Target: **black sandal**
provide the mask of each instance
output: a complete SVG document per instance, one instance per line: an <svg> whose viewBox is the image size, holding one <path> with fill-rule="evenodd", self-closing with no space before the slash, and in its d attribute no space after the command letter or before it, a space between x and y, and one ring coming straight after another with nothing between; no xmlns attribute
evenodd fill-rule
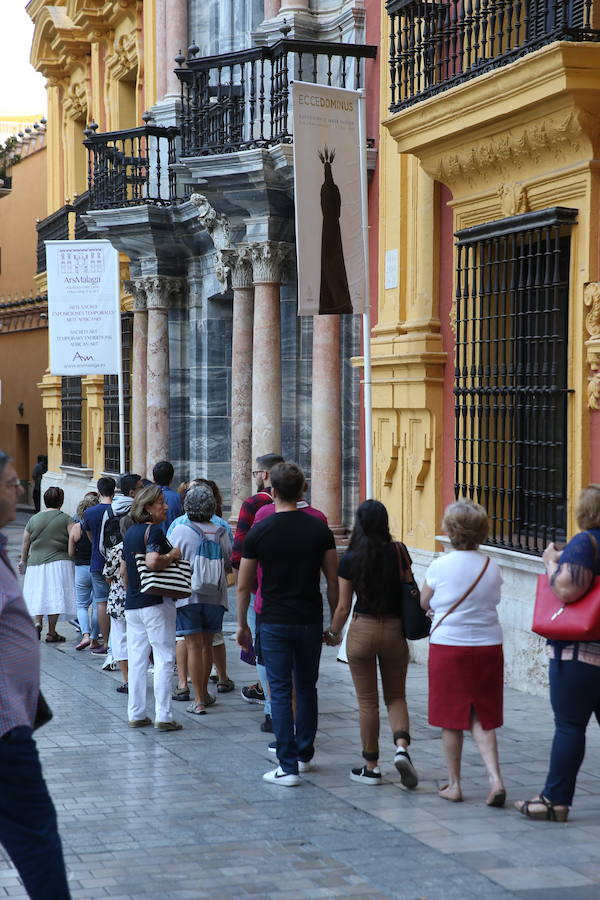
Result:
<svg viewBox="0 0 600 900"><path fill-rule="evenodd" d="M543 794L528 801L516 801L514 805L518 812L531 819L541 821L566 822L568 817L569 810L568 807L559 809L552 804ZM535 811L530 807L535 806L543 806L543 809Z"/></svg>
<svg viewBox="0 0 600 900"><path fill-rule="evenodd" d="M50 643L60 643L65 642L66 638L62 635L57 632L49 633L46 635L45 642Z"/></svg>

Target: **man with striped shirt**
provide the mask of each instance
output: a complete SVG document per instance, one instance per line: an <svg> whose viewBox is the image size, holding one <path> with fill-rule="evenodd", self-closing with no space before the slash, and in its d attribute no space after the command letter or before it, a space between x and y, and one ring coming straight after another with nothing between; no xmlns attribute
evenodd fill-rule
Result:
<svg viewBox="0 0 600 900"><path fill-rule="evenodd" d="M19 583L8 557L6 536L0 530L0 840L15 865L32 900L66 900L70 897L55 810L44 780L36 746L32 736L39 694L40 664L38 639L23 598ZM23 492L19 478L8 455L0 450L0 529L16 518L16 505Z"/></svg>

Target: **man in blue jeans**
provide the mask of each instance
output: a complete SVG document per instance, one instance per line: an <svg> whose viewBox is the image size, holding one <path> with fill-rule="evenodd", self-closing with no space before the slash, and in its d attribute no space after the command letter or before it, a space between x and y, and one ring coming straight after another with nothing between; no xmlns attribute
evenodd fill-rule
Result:
<svg viewBox="0 0 600 900"><path fill-rule="evenodd" d="M23 598L17 577L10 563L6 549L7 539L0 531L0 698L0 840L17 869L30 898L34 900L66 900L70 897L55 810L44 779L35 742L32 736L39 694L40 660L38 639ZM0 450L0 528L15 519L17 501L23 493L20 481L9 457Z"/></svg>
<svg viewBox="0 0 600 900"><path fill-rule="evenodd" d="M97 488L99 496L99 503L85 511L82 527L86 532L92 545L90 564L90 573L93 591L93 601L97 611L99 627L104 641L103 645L91 650L92 655L107 655L109 648L110 618L107 612L107 605L109 590L109 586L103 575L103 571L105 560L100 550L100 540L103 530L104 520L112 503L116 489L116 482L112 477L106 476L100 478L97 483Z"/></svg>
<svg viewBox="0 0 600 900"><path fill-rule="evenodd" d="M276 513L250 529L244 541L237 585L238 624L237 639L241 646L250 646L251 638L247 617L250 593L255 582L257 565L263 569L262 588L263 607L260 617L260 649L271 690L272 718L280 767L263 775L264 781L285 786L295 786L301 783L299 773L311 770L318 716L317 692L316 688L323 637L323 601L320 590L320 572L324 572L327 582L327 598L333 615L338 600L337 559L334 536L323 522L306 514L297 508L297 501L301 500L305 484L304 472L296 464L283 462L274 466L269 473ZM296 692L295 730L292 704L292 683Z"/></svg>

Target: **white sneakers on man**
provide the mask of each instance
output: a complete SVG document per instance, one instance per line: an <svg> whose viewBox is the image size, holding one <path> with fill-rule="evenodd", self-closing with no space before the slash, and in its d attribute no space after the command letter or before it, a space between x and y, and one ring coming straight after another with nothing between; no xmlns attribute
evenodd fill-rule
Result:
<svg viewBox="0 0 600 900"><path fill-rule="evenodd" d="M297 786L301 784L301 779L298 775L285 773L281 766L280 766L275 770L268 772L263 775L263 780L269 783L276 784L283 786Z"/></svg>

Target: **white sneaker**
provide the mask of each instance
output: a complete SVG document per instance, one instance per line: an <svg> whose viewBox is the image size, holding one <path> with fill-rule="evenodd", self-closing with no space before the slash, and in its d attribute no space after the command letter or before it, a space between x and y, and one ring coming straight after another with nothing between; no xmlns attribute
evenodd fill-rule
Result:
<svg viewBox="0 0 600 900"><path fill-rule="evenodd" d="M272 753L272 754L276 755L277 751L277 741L273 741L268 744L268 752Z"/></svg>
<svg viewBox="0 0 600 900"><path fill-rule="evenodd" d="M118 667L114 660L111 654L108 653L102 665L102 670L107 671L113 671Z"/></svg>
<svg viewBox="0 0 600 900"><path fill-rule="evenodd" d="M395 751L394 765L400 775L402 785L408 788L415 788L418 784L418 776L407 750L399 746Z"/></svg>
<svg viewBox="0 0 600 900"><path fill-rule="evenodd" d="M263 776L263 780L270 783L285 786L297 786L301 784L301 780L299 775L285 773L281 767L276 768L278 769L265 773Z"/></svg>
<svg viewBox="0 0 600 900"><path fill-rule="evenodd" d="M313 771L317 768L316 763L312 760L306 761L298 760L298 764L299 772L302 773Z"/></svg>
<svg viewBox="0 0 600 900"><path fill-rule="evenodd" d="M356 782L371 786L377 785L382 783L382 777L379 767L370 770L365 766L351 770L350 779Z"/></svg>

